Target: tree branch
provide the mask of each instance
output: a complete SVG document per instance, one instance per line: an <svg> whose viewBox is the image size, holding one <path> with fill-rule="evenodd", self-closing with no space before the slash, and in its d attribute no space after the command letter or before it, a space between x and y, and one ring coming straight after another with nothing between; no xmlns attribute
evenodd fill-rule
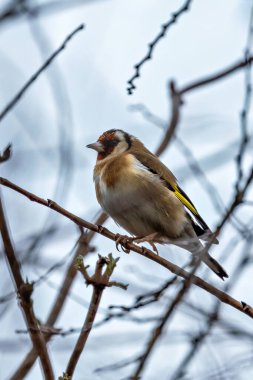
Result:
<svg viewBox="0 0 253 380"><path fill-rule="evenodd" d="M180 107L182 103L181 97L180 94L176 88L176 85L174 81L171 81L170 84L171 108L171 115L168 127L164 136L162 140L155 153L156 155L160 156L165 150L174 136L175 131L180 119Z"/></svg>
<svg viewBox="0 0 253 380"><path fill-rule="evenodd" d="M34 313L32 304L31 295L33 291L33 285L23 280L19 263L17 260L11 240L2 203L1 196L0 199L0 228L6 257L13 280L23 313L24 318L28 329L33 346L39 357L46 380L54 380L54 376L52 367L48 353L45 341L38 322Z"/></svg>
<svg viewBox="0 0 253 380"><path fill-rule="evenodd" d="M238 61L226 68L219 71L215 73L198 80L192 82L187 85L183 86L179 91L179 95L183 95L186 93L196 89L200 87L206 86L206 85L216 81L222 79L251 64L253 60L253 56L246 56L245 58Z"/></svg>
<svg viewBox="0 0 253 380"><path fill-rule="evenodd" d="M172 140L175 131L177 126L180 119L180 110L183 103L183 95L196 89L226 77L233 73L234 73L241 69L250 65L253 60L253 56L245 56L245 58L216 73L210 75L201 79L192 82L187 85L181 87L181 89L177 89L175 82L172 80L169 85L170 87L171 103L172 105L170 121L165 135L156 152L157 155L161 155Z"/></svg>

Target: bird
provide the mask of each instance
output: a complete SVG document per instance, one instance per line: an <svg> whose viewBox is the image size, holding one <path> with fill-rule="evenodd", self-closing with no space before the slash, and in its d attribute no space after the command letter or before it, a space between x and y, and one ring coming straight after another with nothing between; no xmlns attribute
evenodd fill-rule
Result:
<svg viewBox="0 0 253 380"><path fill-rule="evenodd" d="M93 173L97 200L103 209L117 224L125 229L136 243L149 242L156 251L155 243L165 244L170 243L183 248L192 253L193 262L199 258L218 276L223 280L229 276L221 265L208 253L202 242L208 241L210 245L219 243L217 239L203 219L190 199L179 185L175 176L159 158L147 149L139 139L120 129L110 129L102 134L95 143L86 145L97 152L97 158Z"/></svg>

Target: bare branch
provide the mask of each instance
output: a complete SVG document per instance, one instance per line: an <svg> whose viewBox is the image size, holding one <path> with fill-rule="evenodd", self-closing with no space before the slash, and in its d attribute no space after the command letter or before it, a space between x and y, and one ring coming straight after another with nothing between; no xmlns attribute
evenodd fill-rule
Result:
<svg viewBox="0 0 253 380"><path fill-rule="evenodd" d="M228 67L208 76L205 77L192 82L187 85L183 86L179 92L181 96L188 92L207 85L216 81L224 78L238 71L246 66L248 66L252 63L253 59L253 56L248 56L236 62Z"/></svg>
<svg viewBox="0 0 253 380"><path fill-rule="evenodd" d="M156 155L160 156L165 150L168 146L174 135L178 124L180 119L180 107L182 103L180 94L178 90L176 89L176 85L173 80L170 83L171 106L171 115L169 123L165 135L164 135L162 140L155 153Z"/></svg>
<svg viewBox="0 0 253 380"><path fill-rule="evenodd" d="M14 97L5 107L0 113L0 123L3 119L8 113L16 104L21 98L27 90L36 80L40 75L53 61L58 55L59 53L65 49L69 41L80 31L84 29L84 24L82 24L79 26L65 38L63 42L60 46L44 63L30 78Z"/></svg>
<svg viewBox="0 0 253 380"><path fill-rule="evenodd" d="M33 346L36 351L41 363L45 378L49 380L54 380L54 376L52 367L43 334L40 330L40 327L33 310L31 296L33 289L33 285L23 280L19 263L16 258L15 252L12 244L6 220L2 203L1 198L0 199L0 226L2 239L3 241L6 258L8 262L10 271L12 275L16 290L18 296L20 301L20 305L22 309L24 318L28 329Z"/></svg>
<svg viewBox="0 0 253 380"><path fill-rule="evenodd" d="M183 103L183 95L193 90L214 82L226 77L235 72L245 67L250 66L253 60L253 56L247 56L243 59L218 72L210 75L202 79L196 80L189 84L184 86L180 89L177 89L175 82L172 80L170 83L171 106L171 115L167 130L159 146L156 151L156 155L161 155L165 150L167 148L173 137L177 126L180 119L180 110Z"/></svg>
<svg viewBox="0 0 253 380"><path fill-rule="evenodd" d="M130 96L136 88L135 84L134 86L134 82L139 76L140 78L140 69L144 64L146 62L152 58L152 54L156 46L161 39L164 38L168 30L177 20L183 13L189 10L190 4L193 0L187 0L183 6L177 11L174 13L172 13L170 20L161 26L161 30L159 34L155 37L153 41L148 44L148 51L145 57L140 60L135 66L134 64L135 73L127 82L128 84L127 91Z"/></svg>

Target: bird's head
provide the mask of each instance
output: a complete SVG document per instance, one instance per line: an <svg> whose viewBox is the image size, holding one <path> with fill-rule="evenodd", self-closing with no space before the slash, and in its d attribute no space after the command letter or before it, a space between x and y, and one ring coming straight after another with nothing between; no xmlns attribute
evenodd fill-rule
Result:
<svg viewBox="0 0 253 380"><path fill-rule="evenodd" d="M87 147L93 149L98 152L97 160L101 160L107 157L112 154L118 154L122 153L126 151L131 148L132 142L132 136L122 130L117 129L113 129L105 132L98 138L97 142L87 145Z"/></svg>

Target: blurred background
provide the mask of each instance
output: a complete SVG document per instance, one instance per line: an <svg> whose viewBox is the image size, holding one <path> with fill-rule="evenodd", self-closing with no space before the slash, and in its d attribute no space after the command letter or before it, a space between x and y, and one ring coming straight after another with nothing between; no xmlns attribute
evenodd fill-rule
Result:
<svg viewBox="0 0 253 380"><path fill-rule="evenodd" d="M152 59L141 66L141 77L135 80L136 89L131 96L127 92L127 82L135 73L133 66L146 55L149 43L159 34L161 25L170 20L171 14L183 6L185 1L145 0L26 0L2 0L0 6L0 112L44 62L76 27L85 22L85 29L76 34L51 64L33 83L13 108L1 120L0 151L12 143L12 157L0 166L1 176L46 199L53 199L63 207L93 223L100 212L95 195L92 173L96 158L95 153L84 146L96 140L107 129L120 128L141 139L150 150L155 151L163 138L171 116L171 100L168 88L169 81L174 79L178 88L223 69L245 57L245 50L251 51L251 24L252 0L192 0L188 11L182 13L155 47ZM247 176L253 160L252 119L250 92L250 70L248 66L231 75L185 94L180 117L174 138L160 158L170 168L209 226L215 229L233 199L238 174L236 160L240 148L244 119L247 125L248 142L243 152L243 181ZM151 333L180 287L180 278L149 305L131 309L137 297L162 288L174 276L164 268L134 253L128 255L117 252L114 243L101 236L95 236L91 243L94 250L85 256L85 263L93 270L98 254L107 255L111 252L121 258L112 278L129 284L127 292L114 287L105 290L93 330L75 372L75 380L116 380L132 378L139 358L144 352ZM226 305L218 305L215 298L203 290L193 286L171 318L147 362L141 376L143 380L196 379L253 379L252 321L245 315ZM73 223L58 214L28 200L12 190L3 188L2 193L7 217L17 256L22 265L23 277L35 282L33 297L36 316L44 324L56 299L75 253L80 231ZM222 230L219 246L212 247L212 254L226 269L230 277L224 284L201 264L198 275L221 289L225 287L232 296L253 305L252 262L253 192L251 187L246 196L246 202L239 207ZM0 379L10 379L32 347L29 337L23 330L25 326L1 245L0 288ZM90 301L91 289L86 287L81 275L77 274L54 326L67 334L53 336L48 346L56 376L61 375L73 349ZM159 246L160 255L183 267L189 258L188 253L174 246ZM30 380L43 378L37 361L25 378ZM125 233L109 219L105 226L114 232ZM241 118L244 109L247 118ZM129 311L118 306L131 307Z"/></svg>

